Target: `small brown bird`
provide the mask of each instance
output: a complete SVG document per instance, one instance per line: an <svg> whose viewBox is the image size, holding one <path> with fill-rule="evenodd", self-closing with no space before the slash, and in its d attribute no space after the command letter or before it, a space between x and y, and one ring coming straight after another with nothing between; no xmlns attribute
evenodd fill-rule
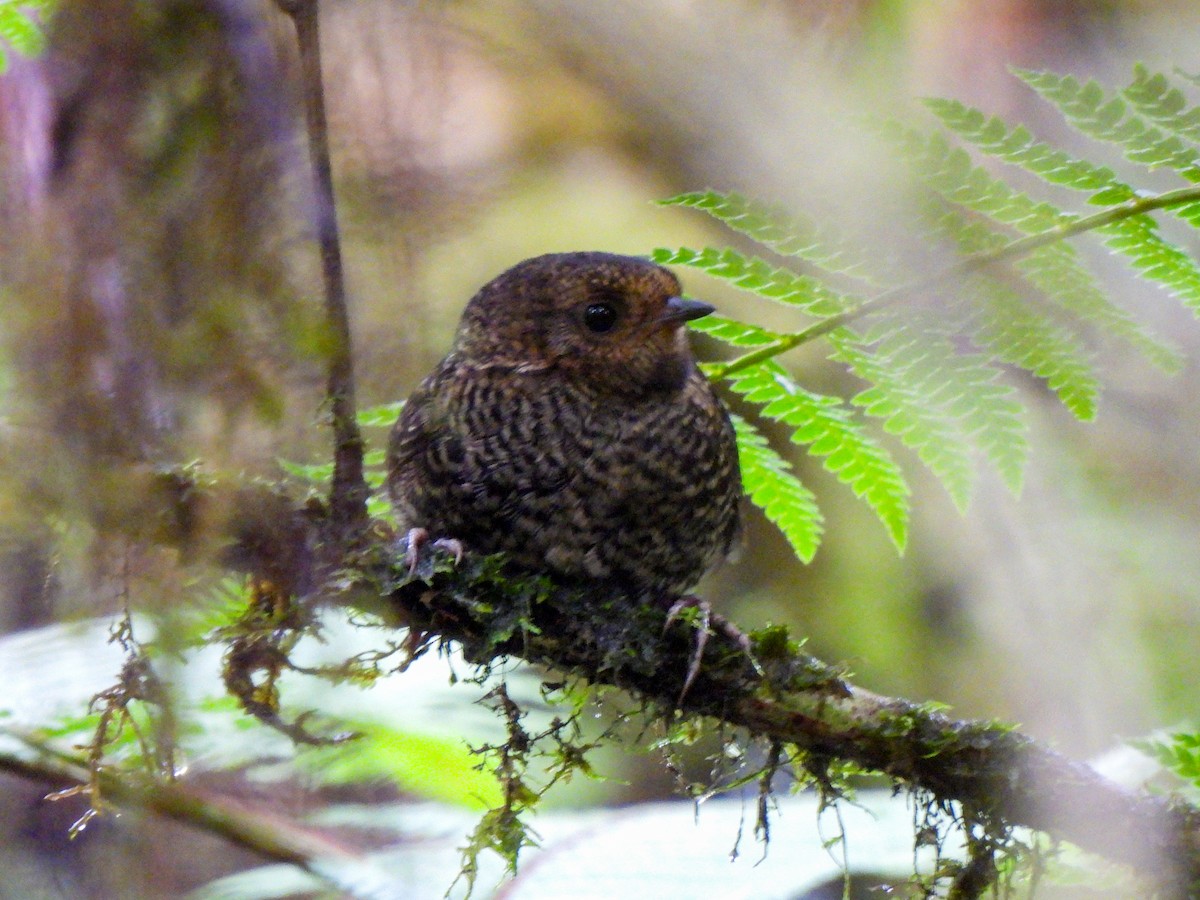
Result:
<svg viewBox="0 0 1200 900"><path fill-rule="evenodd" d="M549 574L563 583L603 583L653 600L674 602L730 551L739 530L740 479L734 431L726 412L692 359L684 324L713 311L710 305L681 297L681 284L670 271L643 259L596 252L543 255L518 264L483 287L465 308L452 351L413 393L391 435L387 484L402 527L416 540L449 539L480 553L504 552L522 570Z"/></svg>

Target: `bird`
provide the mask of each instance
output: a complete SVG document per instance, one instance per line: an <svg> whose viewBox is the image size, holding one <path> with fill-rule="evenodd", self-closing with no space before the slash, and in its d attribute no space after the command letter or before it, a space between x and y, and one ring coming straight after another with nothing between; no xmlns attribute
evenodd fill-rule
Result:
<svg viewBox="0 0 1200 900"><path fill-rule="evenodd" d="M712 305L685 296L675 273L647 259L602 252L544 254L518 263L482 287L466 305L450 351L407 400L389 438L386 486L412 562L417 548L428 541L484 554L503 553L516 571L548 575L558 583L597 585L671 607L668 624L684 605L702 605L706 627L709 607L685 593L735 549L741 530L742 487L732 419L692 356L685 324L715 311Z"/></svg>

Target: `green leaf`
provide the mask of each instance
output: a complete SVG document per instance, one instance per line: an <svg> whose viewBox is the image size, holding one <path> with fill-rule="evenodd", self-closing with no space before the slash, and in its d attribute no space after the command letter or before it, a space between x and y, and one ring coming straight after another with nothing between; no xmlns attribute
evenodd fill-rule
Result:
<svg viewBox="0 0 1200 900"><path fill-rule="evenodd" d="M503 800L497 780L491 773L479 770L479 760L463 740L399 730L374 720L360 721L348 720L342 723L360 737L351 742L327 748L320 753L297 756L297 761L323 784L357 784L386 778L402 790L419 796L480 810L499 805Z"/></svg>
<svg viewBox="0 0 1200 900"><path fill-rule="evenodd" d="M849 329L840 329L828 335L834 349L833 358L843 362L870 386L851 399L870 416L881 418L885 431L897 437L917 454L942 483L960 510L966 510L973 490L974 476L970 446L959 431L953 418L926 396L926 379L910 379L915 360L899 365L895 355L905 349L923 353L924 338L912 331L899 329L894 333L906 346L892 348L892 355L875 353L863 346Z"/></svg>
<svg viewBox="0 0 1200 900"><path fill-rule="evenodd" d="M1085 353L1075 336L1023 299L993 283L984 285L978 281L983 297L983 317L978 336L1003 361L1025 369L1045 380L1066 407L1081 421L1091 421L1095 416L1100 386Z"/></svg>
<svg viewBox="0 0 1200 900"><path fill-rule="evenodd" d="M333 476L333 463L315 464L302 464L283 459L278 457L276 462L284 472L302 481L315 485L326 485Z"/></svg>
<svg viewBox="0 0 1200 900"><path fill-rule="evenodd" d="M966 151L951 144L943 133L927 134L896 122L888 122L881 128L882 135L892 143L910 167L916 178L947 201L1029 234L1039 233L1073 222L1077 217L1063 212L1048 202L1036 200L987 173L983 168L974 165Z"/></svg>
<svg viewBox="0 0 1200 900"><path fill-rule="evenodd" d="M1103 202L1107 204L1119 203L1137 196L1133 188L1120 182L1111 169L1072 157L1063 151L1037 140L1022 125L1010 129L1005 122L997 117L988 117L979 110L952 99L926 99L925 104L949 130L976 146L983 152L1039 176L1049 183L1081 191L1106 192Z"/></svg>
<svg viewBox="0 0 1200 900"><path fill-rule="evenodd" d="M730 415L736 431L741 471L745 492L750 498L781 531L799 558L806 563L811 562L820 543L823 527L823 519L813 494L794 474L789 463L770 448L766 438L747 421L735 415Z"/></svg>
<svg viewBox="0 0 1200 900"><path fill-rule="evenodd" d="M707 335L717 340L739 347L761 346L775 342L779 338L778 334L754 325L715 315L709 315L688 324L690 329Z"/></svg>
<svg viewBox="0 0 1200 900"><path fill-rule="evenodd" d="M916 308L886 318L871 339L879 340L873 363L890 370L889 381L902 383L896 390L903 391L910 403L920 403L938 412L945 422L937 425L942 428L952 427L957 440L976 446L1015 494L1020 490L1029 451L1027 429L1022 406L1013 387L999 380L1001 372L987 354L969 351L961 343L976 327L969 310ZM952 480L945 485L960 506L965 506L966 494L961 459L932 463L926 460L935 474L948 467ZM913 412L909 418L927 417L929 413ZM936 449L928 449L925 454L937 454Z"/></svg>
<svg viewBox="0 0 1200 900"><path fill-rule="evenodd" d="M405 404L405 400L379 405L360 410L357 415L357 420L360 427L391 427L397 420Z"/></svg>
<svg viewBox="0 0 1200 900"><path fill-rule="evenodd" d="M991 155L1030 171L1052 184L1096 192L1088 200L1093 204L1116 205L1137 197L1135 189L1117 179L1110 169L1075 159L1034 139L1021 127L1010 130L998 119L986 119L982 113L953 101L935 100L927 104L948 128ZM1200 270L1191 257L1159 236L1155 222L1148 216L1136 216L1106 225L1098 231L1110 248L1128 257L1133 267L1143 277L1163 285L1200 315ZM1102 91L1086 91L1072 79L1026 72L1022 76L1041 85L1053 99L1075 98L1070 108L1079 117L1075 123L1092 136L1130 142L1133 138L1111 128L1102 128L1096 123L1116 110L1110 102L1108 112L1101 114ZM1178 366L1173 351L1136 327L1131 330L1117 318L1129 319L1118 311L1115 316L1108 314L1097 324L1130 341L1160 367L1173 372ZM1200 228L1200 203L1172 208L1172 213ZM1057 295L1068 303L1080 301L1080 294L1073 298ZM1134 146L1147 153L1146 146L1134 140ZM964 204L982 213L988 210ZM1161 151L1169 156L1175 149Z"/></svg>
<svg viewBox="0 0 1200 900"><path fill-rule="evenodd" d="M711 247L698 250L683 248L673 250L658 248L651 253L652 260L662 265L684 265L699 269L734 286L762 297L802 309L807 314L820 318L835 315L861 302L833 291L811 276L799 275L786 269L774 267L762 259L746 257L731 248L716 249Z"/></svg>
<svg viewBox="0 0 1200 900"><path fill-rule="evenodd" d="M823 466L851 489L873 509L898 549L903 550L907 536L910 491L899 467L889 453L868 435L839 398L813 393L796 384L781 366L770 361L730 375L731 387L752 403L764 406L761 415L793 426L792 442L807 446L810 454L821 459Z"/></svg>
<svg viewBox="0 0 1200 900"><path fill-rule="evenodd" d="M1015 267L1054 303L1077 318L1080 324L1098 327L1112 336L1126 341L1159 368L1168 373L1179 372L1184 361L1177 349L1152 335L1131 313L1115 304L1102 290L1091 273L1084 268L1073 248L1064 242L1040 248L1016 263Z"/></svg>
<svg viewBox="0 0 1200 900"><path fill-rule="evenodd" d="M0 2L0 73L7 69L7 58L4 52L6 45L22 55L29 57L39 55L45 48L45 38L42 27L26 10L38 8L44 4L13 1Z"/></svg>
<svg viewBox="0 0 1200 900"><path fill-rule="evenodd" d="M1173 134L1166 134L1129 109L1125 101L1119 96L1109 94L1094 81L1082 84L1072 77L1046 72L1015 70L1018 76L1059 110L1071 125L1086 136L1117 145L1129 160L1149 168L1164 167L1174 169L1190 181L1200 181L1200 152Z"/></svg>
<svg viewBox="0 0 1200 900"><path fill-rule="evenodd" d="M1198 316L1200 316L1200 270L1193 259L1178 247L1162 238L1158 231L1158 224L1149 215L1138 215L1108 224L1098 229L1107 246L1126 257L1129 263L1141 277L1164 286Z"/></svg>
<svg viewBox="0 0 1200 900"><path fill-rule="evenodd" d="M1200 107L1191 107L1182 91L1171 85L1164 74L1150 73L1141 63L1134 67L1134 81L1122 91L1122 95L1140 113L1148 120L1193 142L1200 142Z"/></svg>
<svg viewBox="0 0 1200 900"><path fill-rule="evenodd" d="M822 229L810 220L790 214L781 207L755 201L735 192L725 193L709 190L685 193L660 201L659 205L686 207L703 211L729 227L782 255L800 258L828 272L845 274L869 280L867 263L858 248L853 248L826 229Z"/></svg>

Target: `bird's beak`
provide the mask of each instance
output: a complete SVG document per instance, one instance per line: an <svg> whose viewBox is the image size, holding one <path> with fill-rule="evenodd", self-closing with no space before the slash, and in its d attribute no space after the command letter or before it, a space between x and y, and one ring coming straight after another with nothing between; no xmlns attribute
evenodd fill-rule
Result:
<svg viewBox="0 0 1200 900"><path fill-rule="evenodd" d="M665 312L659 320L663 324L677 324L707 316L715 311L715 307L701 301L675 296L667 299Z"/></svg>

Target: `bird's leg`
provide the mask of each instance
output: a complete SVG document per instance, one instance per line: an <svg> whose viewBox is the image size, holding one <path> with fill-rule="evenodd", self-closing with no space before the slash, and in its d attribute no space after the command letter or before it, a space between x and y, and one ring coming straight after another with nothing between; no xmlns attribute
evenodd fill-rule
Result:
<svg viewBox="0 0 1200 900"><path fill-rule="evenodd" d="M430 543L428 531L424 528L414 527L409 530L401 540L405 547L404 557L410 578L416 576L423 552L429 547L433 550L443 550L453 555L456 566L461 564L464 552L464 548L461 542L452 538L438 538Z"/></svg>
<svg viewBox="0 0 1200 900"><path fill-rule="evenodd" d="M685 609L697 609L699 618L694 645L679 700L684 699L699 671L704 650L714 627L750 655L751 647L749 638L729 620L713 611L708 601L694 595L685 595L675 600L669 607L663 629L664 633L680 616Z"/></svg>
<svg viewBox="0 0 1200 900"><path fill-rule="evenodd" d="M402 540L405 546L405 561L410 578L415 575L420 559L421 550L429 542L428 532L422 528L412 528L406 534Z"/></svg>

